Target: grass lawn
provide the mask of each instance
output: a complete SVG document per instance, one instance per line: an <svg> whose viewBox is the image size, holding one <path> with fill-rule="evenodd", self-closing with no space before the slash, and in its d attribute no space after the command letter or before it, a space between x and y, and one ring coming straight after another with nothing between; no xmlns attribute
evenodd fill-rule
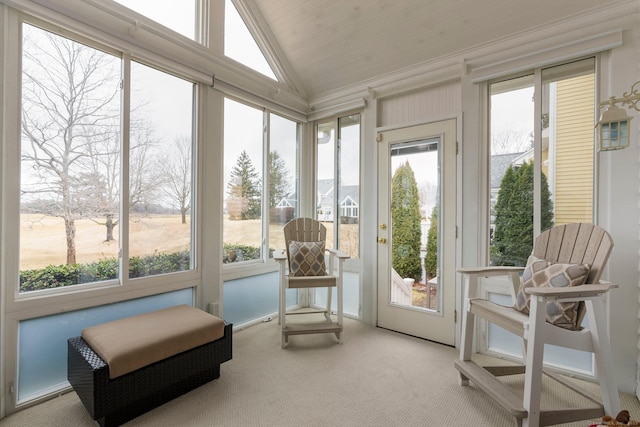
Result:
<svg viewBox="0 0 640 427"><path fill-rule="evenodd" d="M22 214L20 230L20 270L41 268L48 265L66 264L66 238L63 220L61 218L32 214ZM181 215L150 215L134 218L130 222L130 255L149 255L157 252L167 253L190 249L190 218L187 216L187 224L181 224ZM115 226L114 233L116 240L106 242L106 227L98 222L103 220L80 219L76 221L76 259L78 263L87 263L107 258L114 258L118 256L120 226ZM231 221L225 218L223 226L223 238L226 243L259 246L262 233L260 220ZM284 241L281 224L269 224L270 239L269 247L275 249L284 248ZM345 224L341 226L343 239L340 245L348 247L353 236L357 237L357 225ZM332 242L332 227L327 227L327 241Z"/></svg>

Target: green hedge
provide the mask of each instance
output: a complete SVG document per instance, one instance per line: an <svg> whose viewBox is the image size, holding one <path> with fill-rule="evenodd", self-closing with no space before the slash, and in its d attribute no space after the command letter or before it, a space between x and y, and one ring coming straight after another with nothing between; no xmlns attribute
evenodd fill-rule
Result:
<svg viewBox="0 0 640 427"><path fill-rule="evenodd" d="M41 269L27 270L20 272L20 292L26 292L74 285L83 282L80 271L81 267L80 263L72 265L59 265L57 266L51 265Z"/></svg>
<svg viewBox="0 0 640 427"><path fill-rule="evenodd" d="M26 292L47 289L114 279L118 278L118 258L107 258L102 260L86 264L54 265L47 266L41 269L25 270L20 272L20 292ZM160 253L143 257L131 257L129 264L129 278L135 278L190 269L190 256L189 251L180 251L166 254Z"/></svg>
<svg viewBox="0 0 640 427"><path fill-rule="evenodd" d="M25 270L20 272L20 292L27 292L115 279L118 277L118 258L107 258L102 260L86 264L58 265L50 265L41 269ZM135 278L186 270L190 269L190 254L188 250L171 253L158 253L142 257L131 257L129 261L129 278ZM223 263L246 261L260 258L260 248L250 246L223 244ZM274 251L270 249L270 255Z"/></svg>
<svg viewBox="0 0 640 427"><path fill-rule="evenodd" d="M157 253L151 256L139 257L131 257L129 263L129 278L142 277L172 272L188 270L190 267L190 255L189 251L181 251L172 253Z"/></svg>
<svg viewBox="0 0 640 427"><path fill-rule="evenodd" d="M238 262L260 259L260 248L246 245L235 244L231 244L223 243L223 264Z"/></svg>

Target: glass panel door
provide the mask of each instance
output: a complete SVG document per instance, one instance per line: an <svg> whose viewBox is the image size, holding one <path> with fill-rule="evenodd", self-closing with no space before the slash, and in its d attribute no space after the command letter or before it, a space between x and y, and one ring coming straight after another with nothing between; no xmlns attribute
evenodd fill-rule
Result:
<svg viewBox="0 0 640 427"><path fill-rule="evenodd" d="M455 296L456 161L456 120L441 122L380 133L379 151L378 250L378 326L451 345L455 338L454 300Z"/></svg>

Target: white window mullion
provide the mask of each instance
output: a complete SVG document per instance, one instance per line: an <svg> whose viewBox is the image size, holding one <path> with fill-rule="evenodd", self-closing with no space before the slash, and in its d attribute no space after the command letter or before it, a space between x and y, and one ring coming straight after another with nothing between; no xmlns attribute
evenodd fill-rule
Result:
<svg viewBox="0 0 640 427"><path fill-rule="evenodd" d="M341 164L341 131L339 119L337 116L334 120L335 137L334 156L334 161L335 165L334 172L334 197L332 209L333 211L333 226L334 230L333 237L333 248L339 249L339 232L340 210L341 209L340 202L341 174L340 168Z"/></svg>
<svg viewBox="0 0 640 427"><path fill-rule="evenodd" d="M537 69L534 75L534 94L535 98L534 107L534 178L533 211L533 231L535 237L541 233L541 168L542 146L542 96L543 98L541 70Z"/></svg>
<svg viewBox="0 0 640 427"><path fill-rule="evenodd" d="M270 160L270 114L266 109L263 113L263 167L262 190L262 259L265 263L269 258L269 235L270 213L269 199L270 197Z"/></svg>
<svg viewBox="0 0 640 427"><path fill-rule="evenodd" d="M556 128L558 114L557 107L557 85L556 82L549 84L549 130L548 134L549 142L549 153L547 161L548 185L551 197L555 207L556 183L556 174L557 142L557 126Z"/></svg>
<svg viewBox="0 0 640 427"><path fill-rule="evenodd" d="M20 214L20 144L3 144L3 153L0 157L0 164L2 203L0 234L2 244L1 249L3 257L0 267L0 330L0 340L3 350L0 354L0 418L15 410L15 394L11 394L11 386L15 391L15 378L17 378L17 345L18 323L7 314L16 306L15 301L18 295L19 279L19 234ZM1 83L4 92L0 100L2 104L0 118L0 133L2 141L20 141L21 126L20 115L20 102L11 102L20 99L20 37L18 13L7 7L0 7L0 20L3 26L0 36L0 61L3 70Z"/></svg>
<svg viewBox="0 0 640 427"><path fill-rule="evenodd" d="M129 163L130 131L130 118L131 66L131 58L129 54L123 54L121 96L121 138L122 142L121 153L121 170L120 193L121 197L120 210L120 246L119 250L120 280L120 284L128 284L129 270Z"/></svg>
<svg viewBox="0 0 640 427"><path fill-rule="evenodd" d="M18 297L19 280L19 227L13 225L20 224L20 172L21 144L4 144L0 168L3 177L2 182L3 203L2 220L5 226L0 229L3 244L2 249L4 259L0 267L2 274L1 282L5 286L6 308ZM3 79L4 95L2 99L4 117L0 117L0 133L3 141L21 141L21 112L19 102L11 103L11 100L20 100L21 74L20 65L21 33L18 29L20 25L18 13L6 7L4 13L0 15L6 28L0 38L3 42L0 48L5 60L3 67ZM4 310L5 304L0 304L0 310Z"/></svg>

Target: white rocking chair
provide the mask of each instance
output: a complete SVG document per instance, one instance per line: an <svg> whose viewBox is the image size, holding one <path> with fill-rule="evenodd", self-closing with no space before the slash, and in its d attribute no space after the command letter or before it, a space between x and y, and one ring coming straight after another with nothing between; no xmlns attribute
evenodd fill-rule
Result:
<svg viewBox="0 0 640 427"><path fill-rule="evenodd" d="M585 284L577 286L557 287L541 285L520 289L522 267L461 268L457 270L463 274L466 291L462 321L462 332L460 359L454 362L459 372L461 385L468 385L470 381L497 401L515 417L518 426L536 427L601 417L606 414L615 417L620 408L612 357L605 317L604 298L608 291L618 286L598 281L613 247L612 239L604 229L591 224L568 224L549 229L535 239L532 256L548 264L585 264L589 266ZM525 365L512 367L482 367L471 360L474 328L474 320L476 315L523 338L523 346ZM594 353L596 371L601 391L601 399L583 393L572 383L543 366L543 352L545 343ZM594 405L586 408L566 408L541 410L542 373L586 397ZM514 305L520 305L527 293L530 297L530 307L528 315L511 306L501 306L479 296L479 280L484 277L507 275L513 284ZM548 323L547 303L554 304L576 303L575 313L576 331ZM522 397L495 377L525 372L524 395ZM588 317L589 330L580 328L585 312Z"/></svg>

